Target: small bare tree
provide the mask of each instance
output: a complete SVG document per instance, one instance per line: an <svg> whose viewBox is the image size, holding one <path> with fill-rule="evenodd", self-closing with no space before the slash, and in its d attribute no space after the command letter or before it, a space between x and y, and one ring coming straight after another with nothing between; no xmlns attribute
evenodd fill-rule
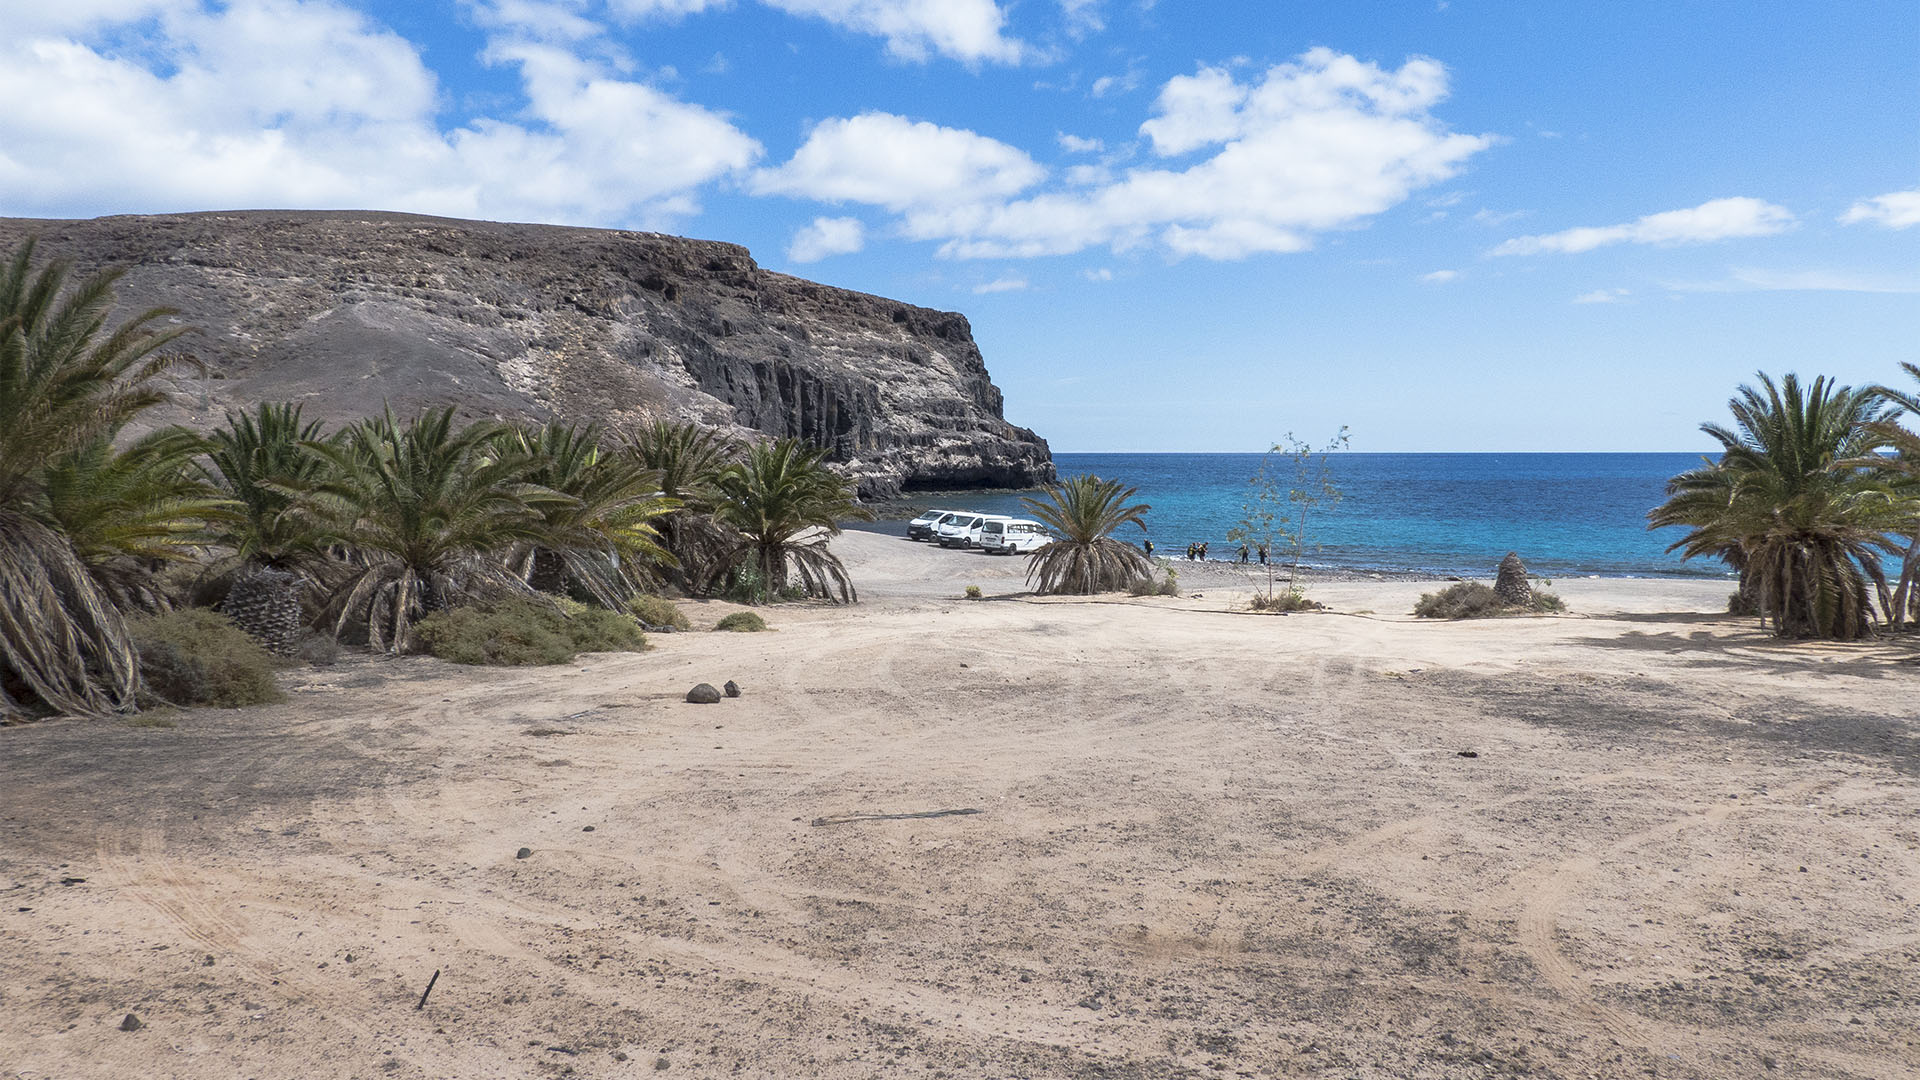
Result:
<svg viewBox="0 0 1920 1080"><path fill-rule="evenodd" d="M1288 557L1284 596L1276 593L1276 562L1271 556L1265 559L1266 586L1253 605L1260 609L1302 607L1298 577L1301 560L1309 547L1309 525L1316 524L1319 512L1332 509L1344 496L1331 476L1330 455L1349 447L1349 429L1343 425L1329 442L1318 449L1290 433L1270 448L1250 483L1241 521L1226 534L1229 542L1256 545L1261 551Z"/></svg>

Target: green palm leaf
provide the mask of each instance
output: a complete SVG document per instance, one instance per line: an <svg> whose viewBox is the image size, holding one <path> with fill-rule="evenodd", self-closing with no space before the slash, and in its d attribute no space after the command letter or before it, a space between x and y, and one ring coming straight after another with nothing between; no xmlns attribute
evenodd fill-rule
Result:
<svg viewBox="0 0 1920 1080"><path fill-rule="evenodd" d="M1081 475L1047 487L1041 499L1022 499L1031 513L1054 531L1059 538L1029 556L1028 579L1040 593L1082 595L1127 589L1151 576L1151 564L1141 551L1110 536L1113 531L1129 523L1145 529L1144 516L1151 506L1128 502L1137 495L1137 489L1091 475Z"/></svg>

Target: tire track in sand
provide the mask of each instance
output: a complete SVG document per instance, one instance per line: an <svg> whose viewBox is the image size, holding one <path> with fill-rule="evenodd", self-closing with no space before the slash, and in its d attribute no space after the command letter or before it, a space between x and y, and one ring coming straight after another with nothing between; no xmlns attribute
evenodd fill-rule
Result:
<svg viewBox="0 0 1920 1080"><path fill-rule="evenodd" d="M1597 855L1581 856L1524 873L1514 880L1522 903L1517 923L1517 940L1548 987L1585 1020L1616 1041L1703 1066L1702 1051L1710 1047L1725 1053L1752 1055L1756 1041L1781 1056L1806 1060L1875 1080L1920 1077L1919 1073L1897 1061L1796 1044L1760 1035L1734 1040L1695 1027L1639 1015L1598 1000L1576 966L1561 953L1555 940L1562 908L1573 899L1584 879L1600 870L1605 863L1656 840L1669 839L1696 828L1720 824L1753 804L1728 802L1633 833L1614 841ZM1838 784L1839 780L1803 782L1776 793L1782 799L1795 799Z"/></svg>

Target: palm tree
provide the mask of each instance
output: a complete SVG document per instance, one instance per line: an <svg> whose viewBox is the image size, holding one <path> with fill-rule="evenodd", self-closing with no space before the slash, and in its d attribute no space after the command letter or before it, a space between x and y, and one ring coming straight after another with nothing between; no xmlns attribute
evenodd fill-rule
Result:
<svg viewBox="0 0 1920 1080"><path fill-rule="evenodd" d="M739 454L739 447L713 430L693 424L660 420L640 428L628 441L626 451L639 465L658 474L658 490L663 497L677 501L681 507L658 522L662 545L675 561L664 565L662 575L689 593L705 593L730 566L730 559L743 545L742 537L718 516L720 496L716 480Z"/></svg>
<svg viewBox="0 0 1920 1080"><path fill-rule="evenodd" d="M842 561L829 550L828 540L840 531L838 523L849 518L870 519L872 514L858 503L847 481L824 464L827 451L791 437L750 446L744 459L722 470L714 482L720 499L719 517L746 539L734 562L754 568L768 595L777 596L788 589L789 568L798 575L801 594L851 604L857 595Z"/></svg>
<svg viewBox="0 0 1920 1080"><path fill-rule="evenodd" d="M196 590L202 602L213 602L237 625L272 650L286 654L293 649L305 619L305 603L317 582L337 578L343 567L327 555L324 533L295 511L300 497L314 490L331 466L311 445L330 441L320 422L304 420L299 404L262 402L251 412L228 412L225 425L206 436L206 456L201 466L203 477L231 500L234 513L212 523L210 542L228 552L209 567Z"/></svg>
<svg viewBox="0 0 1920 1080"><path fill-rule="evenodd" d="M1852 465L1875 445L1870 426L1886 416L1874 392L1836 385L1822 376L1804 389L1795 375L1786 375L1778 384L1762 373L1759 387L1743 386L1730 404L1735 426L1702 425L1725 448L1720 460L1675 477L1669 484L1669 500L1649 514L1649 528L1682 525L1690 531L1669 547L1686 557L1717 556L1742 573L1743 584L1780 636L1852 640L1869 634L1876 592L1884 607L1891 607L1879 555L1897 549L1887 537L1903 516L1897 500L1868 470Z"/></svg>
<svg viewBox="0 0 1920 1080"><path fill-rule="evenodd" d="M1920 433L1900 425L1897 416L1887 416L1870 423L1867 428L1877 442L1870 453L1845 463L1850 466L1869 468L1879 473L1892 489L1900 493L1908 507L1920 507ZM1920 590L1915 590L1916 578L1920 578L1920 510L1900 532L1909 541L1902 555L1902 568L1888 613L1889 620L1895 627L1920 614ZM1870 389L1885 404L1911 415L1920 416L1920 394L1877 385ZM1915 382L1920 382L1920 365L1905 361L1900 366ZM1894 456L1888 457L1879 452L1885 449L1894 450Z"/></svg>
<svg viewBox="0 0 1920 1080"><path fill-rule="evenodd" d="M112 436L141 411L165 399L157 379L183 358L165 348L186 332L186 327L156 328L153 324L171 313L163 309L148 309L109 331L107 324L119 272L98 273L68 288L69 264L56 260L34 271L34 241L28 240L0 270L0 713L47 710L96 715L137 709L138 662L121 615L48 511L48 469L54 462Z"/></svg>
<svg viewBox="0 0 1920 1080"><path fill-rule="evenodd" d="M642 567L651 563L673 564L673 558L661 545L655 522L678 508L679 502L660 495L659 475L629 455L605 452L598 429L555 422L540 428L512 428L502 434L497 448L505 455L523 460L529 466L522 479L564 498L541 501L536 508L543 519L542 536L518 550L511 562L536 592L563 593L569 580L576 582L605 607L621 611L632 596Z"/></svg>
<svg viewBox="0 0 1920 1080"><path fill-rule="evenodd" d="M1091 474L1072 477L1044 489L1044 499L1022 499L1034 516L1049 526L1059 538L1030 555L1028 577L1040 593L1082 595L1126 589L1150 577L1152 565L1139 549L1111 537L1112 531L1130 522L1145 530L1143 516L1150 508L1147 504L1128 504L1138 490Z"/></svg>
<svg viewBox="0 0 1920 1080"><path fill-rule="evenodd" d="M527 592L525 584L507 568L502 558L517 545L539 542L544 523L535 506L565 499L525 481L532 465L522 457L495 452L504 427L487 421L456 429L452 408L426 412L403 424L390 411L347 428L338 443L309 443L332 467L301 506L302 516L348 552L358 568L332 589L323 616L334 635L363 630L371 647L397 654L418 649L414 624L426 615L472 599Z"/></svg>

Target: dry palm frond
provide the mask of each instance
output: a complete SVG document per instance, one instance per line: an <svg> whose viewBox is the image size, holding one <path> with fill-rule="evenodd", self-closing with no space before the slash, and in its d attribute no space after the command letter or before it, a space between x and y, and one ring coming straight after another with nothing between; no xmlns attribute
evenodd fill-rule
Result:
<svg viewBox="0 0 1920 1080"><path fill-rule="evenodd" d="M71 714L88 715L135 711L139 684L137 657L121 616L64 537L36 520L11 511L0 510L0 661L0 712L24 712L33 707Z"/></svg>
<svg viewBox="0 0 1920 1080"><path fill-rule="evenodd" d="M1153 566L1141 551L1109 536L1114 529L1130 522L1144 529L1142 517L1151 508L1144 504L1128 504L1138 490L1094 475L1075 476L1045 489L1042 500L1023 499L1030 512L1056 532L1058 539L1030 555L1027 577L1039 593L1083 595L1128 589L1150 577Z"/></svg>

